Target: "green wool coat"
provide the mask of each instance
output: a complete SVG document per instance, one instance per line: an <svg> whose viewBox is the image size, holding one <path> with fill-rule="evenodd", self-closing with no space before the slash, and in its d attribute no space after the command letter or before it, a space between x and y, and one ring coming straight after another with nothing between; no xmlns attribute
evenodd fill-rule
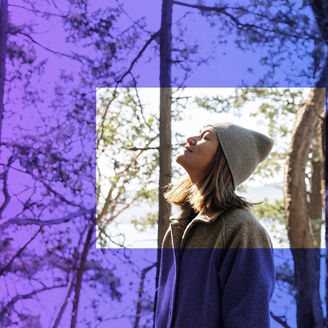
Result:
<svg viewBox="0 0 328 328"><path fill-rule="evenodd" d="M192 219L186 211L177 216L172 217L170 225L164 237L161 254L158 294L156 307L155 328L270 328L270 320L269 303L273 292L275 280L275 274L272 245L269 235L251 211L247 209L234 209L208 214L200 213Z"/></svg>

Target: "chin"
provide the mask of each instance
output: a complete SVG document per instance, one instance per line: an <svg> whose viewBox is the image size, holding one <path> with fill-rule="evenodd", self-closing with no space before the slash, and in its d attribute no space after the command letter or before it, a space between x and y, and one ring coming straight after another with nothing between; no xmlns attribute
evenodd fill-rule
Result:
<svg viewBox="0 0 328 328"><path fill-rule="evenodd" d="M175 157L175 161L179 164L180 164L181 158L181 157L184 155L180 154Z"/></svg>
<svg viewBox="0 0 328 328"><path fill-rule="evenodd" d="M181 166L185 168L185 166L187 163L186 164L186 159L184 154L179 154L175 159L177 163L181 165Z"/></svg>

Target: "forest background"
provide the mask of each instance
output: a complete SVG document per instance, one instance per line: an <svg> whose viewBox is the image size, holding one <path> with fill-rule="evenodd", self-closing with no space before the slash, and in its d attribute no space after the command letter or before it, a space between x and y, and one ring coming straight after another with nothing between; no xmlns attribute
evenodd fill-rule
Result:
<svg viewBox="0 0 328 328"><path fill-rule="evenodd" d="M184 135L170 126L192 115L188 110L194 105L213 115L233 114L237 116L251 106L258 124L268 127L267 132L279 141L270 161L258 171L258 175L267 178L285 172L283 199L267 200L257 208L259 216L288 229L285 240L293 249L276 249L277 269L277 287L272 303L272 327L323 327L327 321L325 251L313 248L324 244L322 210L324 206L325 129L324 120L325 90L318 87L327 87L327 26L328 8L324 1L299 1L279 0L269 3L260 0L217 2L144 1L137 6L128 2L50 1L13 1L1 0L0 12L1 190L0 206L1 252L0 282L1 296L0 322L4 327L152 327L155 290L157 249L125 249L124 239L115 237L116 232L110 229L130 206L146 202L151 210L146 216L136 217L132 223L139 230L158 223L159 243L167 226L170 209L162 202L162 186L180 172L170 171L172 155L185 142ZM142 94L144 87L157 87L157 108L146 109L148 100ZM229 93L204 94L204 90L189 96L189 87L235 88ZM96 153L107 157L111 170L97 170ZM106 249L112 239L120 248ZM137 183L140 190L132 190ZM300 231L306 231L301 239Z"/></svg>

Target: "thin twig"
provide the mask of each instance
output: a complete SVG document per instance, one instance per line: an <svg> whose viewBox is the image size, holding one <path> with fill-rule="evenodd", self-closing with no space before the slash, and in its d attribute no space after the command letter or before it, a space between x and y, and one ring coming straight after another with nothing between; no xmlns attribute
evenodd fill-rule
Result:
<svg viewBox="0 0 328 328"><path fill-rule="evenodd" d="M145 150L159 150L159 146L157 147L123 147L123 149L134 151L140 150L144 151Z"/></svg>
<svg viewBox="0 0 328 328"><path fill-rule="evenodd" d="M0 318L4 316L4 314L12 312L11 311L11 309L17 301L24 299L28 299L35 295L44 291L45 291L58 288L62 288L66 286L66 284L62 284L60 285L48 287L44 287L40 289L35 290L29 293L18 295L14 296L2 309L0 313Z"/></svg>
<svg viewBox="0 0 328 328"><path fill-rule="evenodd" d="M41 11L36 9L29 8L24 6L13 4L8 4L8 7L14 7L26 10L30 12L47 16L52 16L61 18L65 18L68 16L66 15L61 15L53 13Z"/></svg>
<svg viewBox="0 0 328 328"><path fill-rule="evenodd" d="M42 227L40 227L37 231L27 243L21 248L15 254L4 268L0 269L0 276L4 274L5 272L9 271L11 265L16 258L20 256L20 255L26 248L36 237L42 229Z"/></svg>
<svg viewBox="0 0 328 328"><path fill-rule="evenodd" d="M92 63L92 61L86 57L75 53L72 55L53 50L50 48L41 44L28 34L21 31L16 31L15 35L16 34L20 34L24 36L30 40L33 43L37 45L41 48L45 50L58 56L66 57L73 60L78 60L80 63L82 58L83 59L89 63Z"/></svg>
<svg viewBox="0 0 328 328"><path fill-rule="evenodd" d="M131 72L135 64L140 58L144 52L154 39L155 40L159 35L160 31L156 31L158 32L153 33L150 38L146 41L144 45L138 53L137 55L132 61L128 69L121 77L116 83L116 86L121 83L126 76Z"/></svg>
<svg viewBox="0 0 328 328"><path fill-rule="evenodd" d="M8 190L8 173L12 163L14 160L14 156L10 156L9 161L8 159L7 169L5 170L3 182L3 189L4 201L0 208L0 219L2 218L2 214L4 210L7 206L8 205L10 200L10 196Z"/></svg>
<svg viewBox="0 0 328 328"><path fill-rule="evenodd" d="M266 32L273 32L272 29L266 28L263 27L258 25L240 22L237 18L227 11L229 9L234 9L227 6L219 7L212 7L201 5L195 5L182 2L178 1L173 1L173 4L200 10L206 12L214 12L220 14L222 14L230 18L230 20L234 22L236 26L239 30L246 29L251 29L253 32L260 33L258 30L260 30ZM278 34L282 35L296 38L300 38L300 36L295 34L288 33L283 30L278 30Z"/></svg>
<svg viewBox="0 0 328 328"><path fill-rule="evenodd" d="M270 313L271 317L285 328L292 328L287 324L286 317L284 316L280 316L273 314L270 310Z"/></svg>

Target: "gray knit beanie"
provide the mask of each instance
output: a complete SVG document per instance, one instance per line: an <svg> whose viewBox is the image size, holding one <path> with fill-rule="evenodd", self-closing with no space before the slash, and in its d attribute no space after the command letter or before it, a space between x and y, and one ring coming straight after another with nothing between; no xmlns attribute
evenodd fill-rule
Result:
<svg viewBox="0 0 328 328"><path fill-rule="evenodd" d="M250 130L229 122L224 123L210 124L216 131L220 143L232 175L235 188L247 179L254 171L260 162L261 162L267 157L271 150L273 145L273 139L256 131Z"/></svg>

